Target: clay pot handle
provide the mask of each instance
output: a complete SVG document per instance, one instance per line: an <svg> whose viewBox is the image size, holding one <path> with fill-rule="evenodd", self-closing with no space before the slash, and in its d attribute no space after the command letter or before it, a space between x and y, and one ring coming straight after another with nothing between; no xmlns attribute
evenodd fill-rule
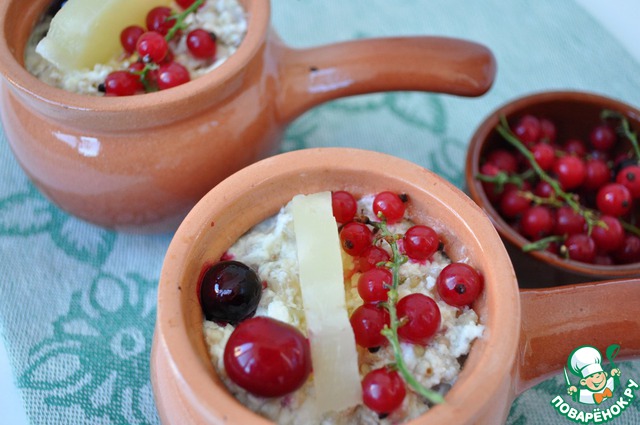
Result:
<svg viewBox="0 0 640 425"><path fill-rule="evenodd" d="M279 116L286 123L317 104L345 96L385 91L423 91L445 93L463 96L480 96L492 86L497 66L491 51L482 45L457 39L437 37L401 37L358 40L305 49L292 49L280 44L282 51L281 85L278 97Z"/></svg>
<svg viewBox="0 0 640 425"><path fill-rule="evenodd" d="M572 351L582 345L592 345L601 352L605 371L609 371L605 353L608 346L616 343L621 347L615 362L622 360L640 357L640 314L638 314L638 304L640 300L640 279L628 279L572 285L539 290L525 290L521 291L522 317L522 329L520 343L520 353L516 374L516 390L518 394L556 373L560 373ZM578 377L568 374L574 383L579 381ZM626 383L625 372L623 368L622 378Z"/></svg>

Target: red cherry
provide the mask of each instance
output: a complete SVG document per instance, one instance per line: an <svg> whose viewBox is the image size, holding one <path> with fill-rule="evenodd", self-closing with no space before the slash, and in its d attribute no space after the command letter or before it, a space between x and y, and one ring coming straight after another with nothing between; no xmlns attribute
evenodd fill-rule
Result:
<svg viewBox="0 0 640 425"><path fill-rule="evenodd" d="M540 180L536 185L533 192L535 195L544 198L549 198L555 194L555 192L552 186L547 182L543 180Z"/></svg>
<svg viewBox="0 0 640 425"><path fill-rule="evenodd" d="M277 397L285 395L294 391L302 386L311 372L311 357L308 341L298 329L288 324L266 317L255 317L241 322L230 336L224 350L223 359L226 372L230 379L238 385L254 395L262 397Z"/></svg>
<svg viewBox="0 0 640 425"><path fill-rule="evenodd" d="M633 198L637 198L640 197L640 166L636 165L630 165L625 167L617 174L616 178L616 182L626 187L630 192Z"/></svg>
<svg viewBox="0 0 640 425"><path fill-rule="evenodd" d="M345 252L352 256L357 256L363 253L368 248L371 246L373 239L373 233L367 225L359 222L348 222L341 230L339 234L342 248L343 248Z"/></svg>
<svg viewBox="0 0 640 425"><path fill-rule="evenodd" d="M176 0L176 2L182 9L186 9L190 7L196 0ZM203 1L203 2L199 7L201 8L206 2L207 1Z"/></svg>
<svg viewBox="0 0 640 425"><path fill-rule="evenodd" d="M551 121L547 119L541 119L540 121L541 135L542 139L547 141L547 143L552 144L556 141L557 134L557 130L555 124Z"/></svg>
<svg viewBox="0 0 640 425"><path fill-rule="evenodd" d="M384 368L380 368L372 371L367 374L362 381L363 403L369 408L380 415L387 415L400 407L406 395L406 390L404 382L397 372Z"/></svg>
<svg viewBox="0 0 640 425"><path fill-rule="evenodd" d="M368 270L360 275L357 287L358 293L365 303L374 303L387 301L388 297L388 289L392 284L392 274L388 269L379 267Z"/></svg>
<svg viewBox="0 0 640 425"><path fill-rule="evenodd" d="M515 218L523 213L529 208L531 202L524 194L524 193L518 190L511 190L504 193L504 194L500 201L500 211L503 216L510 219Z"/></svg>
<svg viewBox="0 0 640 425"><path fill-rule="evenodd" d="M388 223L395 223L399 221L403 218L405 212L406 206L402 198L396 193L385 191L376 195L373 201L373 211L377 218L381 215L385 218Z"/></svg>
<svg viewBox="0 0 640 425"><path fill-rule="evenodd" d="M338 223L344 224L352 221L357 211L357 202L351 193L344 191L336 191L332 193L332 207L333 215Z"/></svg>
<svg viewBox="0 0 640 425"><path fill-rule="evenodd" d="M556 159L553 168L559 182L564 190L570 190L579 187L584 181L586 177L586 168L583 160L573 155L568 155Z"/></svg>
<svg viewBox="0 0 640 425"><path fill-rule="evenodd" d="M617 183L610 183L600 188L597 194L596 200L596 204L598 208L603 214L610 215L617 217L627 214L631 209L633 205L631 193L624 185Z"/></svg>
<svg viewBox="0 0 640 425"><path fill-rule="evenodd" d="M439 295L447 304L458 307L468 306L474 302L482 291L483 283L482 275L472 267L464 263L451 263L441 271L436 280L436 285Z"/></svg>
<svg viewBox="0 0 640 425"><path fill-rule="evenodd" d="M400 299L397 305L397 310L398 318L406 320L404 324L398 328L398 334L401 340L419 345L426 346L433 336L438 331L441 321L441 317L440 310L436 302L432 298L420 293L413 293Z"/></svg>
<svg viewBox="0 0 640 425"><path fill-rule="evenodd" d="M624 242L625 232L619 220L615 217L605 215L600 218L607 227L594 226L591 233L591 236L595 243L597 248L602 252L611 252L620 248Z"/></svg>
<svg viewBox="0 0 640 425"><path fill-rule="evenodd" d="M164 90L181 85L190 81L189 71L182 65L176 62L172 62L160 65L156 76L158 88Z"/></svg>
<svg viewBox="0 0 640 425"><path fill-rule="evenodd" d="M388 311L383 307L372 304L363 304L356 309L351 316L350 322L353 329L356 342L359 346L366 348L374 348L386 345L388 342L387 338L380 333L385 327L390 325L390 317Z"/></svg>
<svg viewBox="0 0 640 425"><path fill-rule="evenodd" d="M411 259L417 261L423 261L429 259L438 249L440 243L438 234L430 227L422 225L414 225L406 231L403 240L403 245L407 256Z"/></svg>
<svg viewBox="0 0 640 425"><path fill-rule="evenodd" d="M481 184L485 193L491 202L494 203L498 201L501 197L503 192L498 190L498 186L495 184L490 182L486 182L482 181ZM493 164L488 163L484 163L480 169L480 174L492 177L497 175L501 171L498 167Z"/></svg>
<svg viewBox="0 0 640 425"><path fill-rule="evenodd" d="M595 149L604 151L608 151L615 145L616 139L615 131L610 127L606 125L597 125L591 132L589 137L592 145Z"/></svg>

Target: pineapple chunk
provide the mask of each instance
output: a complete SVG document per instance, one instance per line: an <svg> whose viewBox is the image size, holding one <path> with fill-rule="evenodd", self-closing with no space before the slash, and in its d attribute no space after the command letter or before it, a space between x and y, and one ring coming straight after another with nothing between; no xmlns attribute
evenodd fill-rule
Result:
<svg viewBox="0 0 640 425"><path fill-rule="evenodd" d="M331 192L324 192L311 195L298 195L292 199L294 226L298 258L301 292L310 342L315 391L316 414L321 415L326 412L337 412L361 403L362 396L357 353L355 339L349 320L346 305L342 263L337 225L332 213Z"/></svg>
<svg viewBox="0 0 640 425"><path fill-rule="evenodd" d="M144 27L146 15L151 8L158 6L165 6L169 4L169 0L68 0L53 18L48 33L36 46L36 52L60 69L66 71L85 69L92 69L96 64L108 62L119 54L122 50L120 42L120 32L129 25L139 25Z"/></svg>

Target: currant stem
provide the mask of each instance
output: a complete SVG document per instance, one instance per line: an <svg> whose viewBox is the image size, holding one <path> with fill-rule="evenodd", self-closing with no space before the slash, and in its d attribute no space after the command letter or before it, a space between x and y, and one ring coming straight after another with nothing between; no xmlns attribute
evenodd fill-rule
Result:
<svg viewBox="0 0 640 425"><path fill-rule="evenodd" d="M392 274L392 285L388 292L388 302L381 304L388 310L390 317L390 326L385 326L382 334L387 338L391 345L393 350L395 362L394 366L399 372L407 384L418 394L435 404L444 403L444 397L439 393L425 387L412 375L404 361L398 335L399 320L397 316L398 288L400 280L399 271L399 267L407 261L406 256L402 255L399 251L395 236L389 231L385 221L383 220L379 222L371 222L372 225L378 229L380 235L378 240L384 240L391 247L392 253L392 258L389 263Z"/></svg>
<svg viewBox="0 0 640 425"><path fill-rule="evenodd" d="M537 241L525 245L521 248L525 252L534 251L538 251L547 249L550 244L554 242L564 242L565 238L564 236L553 235L540 239Z"/></svg>
<svg viewBox="0 0 640 425"><path fill-rule="evenodd" d="M625 116L618 112L610 110L602 110L601 117L603 119L609 119L607 118L619 119L621 122L620 128L620 132L630 141L633 147L635 155L637 160L640 160L640 148L638 142L637 135L631 130L630 125L628 121Z"/></svg>
<svg viewBox="0 0 640 425"><path fill-rule="evenodd" d="M167 42L171 41L177 32L185 27L184 25L184 21L188 15L196 11L204 2L204 0L197 0L188 7L188 8L183 11L182 12L170 17L169 19L177 21L176 22L167 33L165 37Z"/></svg>

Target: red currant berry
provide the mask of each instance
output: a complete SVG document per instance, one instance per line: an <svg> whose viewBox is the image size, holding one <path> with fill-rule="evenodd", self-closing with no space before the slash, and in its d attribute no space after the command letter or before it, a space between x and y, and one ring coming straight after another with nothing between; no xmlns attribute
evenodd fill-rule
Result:
<svg viewBox="0 0 640 425"><path fill-rule="evenodd" d="M200 283L200 301L203 312L207 320L219 322L230 323L234 325L254 315L262 294L262 285L256 273L249 266L237 261L223 261L210 266L204 271Z"/></svg>
<svg viewBox="0 0 640 425"><path fill-rule="evenodd" d="M366 375L362 382L363 402L367 407L380 415L387 415L400 407L406 395L406 388L404 382L398 373L387 368L374 369Z"/></svg>
<svg viewBox="0 0 640 425"><path fill-rule="evenodd" d="M543 170L548 171L552 168L555 161L555 150L550 144L544 143L540 143L533 146L532 151L534 158L537 163Z"/></svg>
<svg viewBox="0 0 640 425"><path fill-rule="evenodd" d="M359 222L348 222L341 230L339 234L342 248L343 248L345 252L352 256L357 256L363 253L367 248L371 247L373 239L373 234L367 225Z"/></svg>
<svg viewBox="0 0 640 425"><path fill-rule="evenodd" d="M403 218L405 212L406 206L401 196L393 192L385 191L376 195L373 201L373 211L377 218L381 215L385 218L388 223L395 223L399 221Z"/></svg>
<svg viewBox="0 0 640 425"><path fill-rule="evenodd" d="M620 248L624 242L625 232L619 220L615 217L604 215L600 219L607 227L603 227L598 225L593 227L591 234L591 236L595 243L598 250L605 253L614 251Z"/></svg>
<svg viewBox="0 0 640 425"><path fill-rule="evenodd" d="M146 25L148 30L157 32L164 36L168 33L170 29L174 26L177 21L174 19L169 19L173 13L171 8L167 7L155 7L149 11L146 17Z"/></svg>
<svg viewBox="0 0 640 425"><path fill-rule="evenodd" d="M503 216L510 219L516 218L529 208L531 202L524 194L524 193L518 190L510 190L505 192L500 201L500 211Z"/></svg>
<svg viewBox="0 0 640 425"><path fill-rule="evenodd" d="M636 165L625 166L617 175L616 178L616 182L626 187L630 192L633 198L637 198L640 197L640 166Z"/></svg>
<svg viewBox="0 0 640 425"><path fill-rule="evenodd" d="M136 50L144 62L149 62L160 63L166 56L169 49L168 45L164 37L159 32L150 31L141 35L138 39Z"/></svg>
<svg viewBox="0 0 640 425"><path fill-rule="evenodd" d="M588 263L593 263L596 257L596 245L592 238L582 232L581 234L570 235L567 239L564 244L569 258L573 260Z"/></svg>
<svg viewBox="0 0 640 425"><path fill-rule="evenodd" d="M584 157L587 152L587 148L585 144L582 140L576 139L569 139L564 144L563 148L566 153L570 155L574 155L580 157Z"/></svg>
<svg viewBox="0 0 640 425"><path fill-rule="evenodd" d="M585 232L586 221L583 216L575 211L571 207L564 205L559 208L556 212L556 218L553 233L557 235L570 235Z"/></svg>
<svg viewBox="0 0 640 425"><path fill-rule="evenodd" d="M524 235L532 240L537 240L551 234L555 224L555 218L552 210L544 206L537 205L531 207L524 212L521 218L521 230Z"/></svg>
<svg viewBox="0 0 640 425"><path fill-rule="evenodd" d="M498 190L498 186L494 183L482 181L481 183L484 191L487 196L492 203L496 203L500 199L503 192ZM492 177L496 176L500 171L498 167L493 164L488 163L484 163L480 169L480 174L487 176Z"/></svg>
<svg viewBox="0 0 640 425"><path fill-rule="evenodd" d="M432 298L420 293L414 293L401 298L397 305L397 310L398 318L407 321L398 328L398 334L401 340L419 345L426 346L433 336L439 329L441 321L441 317L440 310L436 302Z"/></svg>
<svg viewBox="0 0 640 425"><path fill-rule="evenodd" d="M618 183L610 183L600 188L597 194L596 201L597 208L604 214L618 217L627 214L633 206L631 192L626 187Z"/></svg>
<svg viewBox="0 0 640 425"><path fill-rule="evenodd" d="M589 138L592 145L595 149L605 151L609 150L615 145L616 139L615 131L610 127L606 125L597 125L591 132Z"/></svg>
<svg viewBox="0 0 640 425"><path fill-rule="evenodd" d="M390 288L392 284L392 273L387 269L378 267L366 271L359 276L357 287L358 293L365 303L374 303L387 301L388 297L388 288Z"/></svg>
<svg viewBox="0 0 640 425"><path fill-rule="evenodd" d="M386 262L390 261L390 255L383 249L377 246L371 246L365 250L356 260L359 272L365 272L376 267L378 267L379 263Z"/></svg>
<svg viewBox="0 0 640 425"><path fill-rule="evenodd" d="M134 95L140 87L139 79L134 75L127 71L113 71L106 77L104 85L105 89L105 96L125 96Z"/></svg>
<svg viewBox="0 0 640 425"><path fill-rule="evenodd" d="M350 322L353 329L356 342L359 346L366 348L376 348L387 344L389 340L381 333L385 326L390 326L390 317L388 311L383 307L372 304L363 304L356 309L351 316Z"/></svg>
<svg viewBox="0 0 640 425"><path fill-rule="evenodd" d="M611 177L611 171L607 165L606 162L600 159L590 159L585 163L586 175L583 185L586 189L594 190L598 189L610 181Z"/></svg>
<svg viewBox="0 0 640 425"><path fill-rule="evenodd" d="M583 160L573 155L568 155L556 159L553 168L559 182L564 190L570 190L579 187L584 181L586 177L586 168Z"/></svg>
<svg viewBox="0 0 640 425"><path fill-rule="evenodd" d="M189 71L182 65L176 62L172 62L160 65L156 76L158 88L164 90L181 85L190 81Z"/></svg>
<svg viewBox="0 0 640 425"><path fill-rule="evenodd" d="M555 192L552 186L547 182L543 180L540 180L536 185L533 191L533 193L537 196L544 198L549 198L555 194Z"/></svg>
<svg viewBox="0 0 640 425"><path fill-rule="evenodd" d="M482 275L472 267L464 263L451 263L441 271L436 280L436 286L439 294L443 301L452 306L461 307L471 305L477 298L482 291L483 283Z"/></svg>
<svg viewBox="0 0 640 425"><path fill-rule="evenodd" d="M541 129L540 122L538 118L532 115L528 114L522 117L517 123L514 129L514 132L518 137L525 145L530 146L538 142L542 134Z"/></svg>
<svg viewBox="0 0 640 425"><path fill-rule="evenodd" d="M633 263L640 262L640 237L631 234L627 234L621 247L612 254L616 262L620 264L628 264Z"/></svg>
<svg viewBox="0 0 640 425"><path fill-rule="evenodd" d="M437 250L440 243L438 234L430 227L422 225L415 225L407 230L403 238L403 245L406 255L411 259L417 261L423 261L429 259Z"/></svg>
<svg viewBox="0 0 640 425"><path fill-rule="evenodd" d="M353 196L349 192L343 191L332 192L332 207L333 215L338 223L344 224L352 221L357 211L357 202Z"/></svg>
<svg viewBox="0 0 640 425"><path fill-rule="evenodd" d="M277 397L285 395L294 391L302 386L311 372L311 357L308 341L298 329L288 324L266 317L255 317L241 322L230 336L224 350L223 358L225 370L232 381L252 394L262 397Z"/></svg>
<svg viewBox="0 0 640 425"><path fill-rule="evenodd" d="M205 59L209 60L215 58L217 47L215 34L202 29L194 29L187 34L186 43L188 49L192 56L199 59Z"/></svg>
<svg viewBox="0 0 640 425"><path fill-rule="evenodd" d="M120 36L120 40L122 45L124 49L128 54L132 54L136 49L137 42L139 38L145 31L142 27L135 25L129 26L122 30Z"/></svg>
<svg viewBox="0 0 640 425"><path fill-rule="evenodd" d="M556 141L557 134L557 130L555 124L551 121L547 119L540 119L541 136L547 143L552 144Z"/></svg>
<svg viewBox="0 0 640 425"><path fill-rule="evenodd" d="M186 9L190 7L196 0L176 0L176 2L182 9ZM202 7L206 1L202 1L204 2L199 6Z"/></svg>
<svg viewBox="0 0 640 425"><path fill-rule="evenodd" d="M517 172L518 168L518 162L514 154L504 149L495 149L489 153L485 162L493 164L501 170L509 173L513 173Z"/></svg>

